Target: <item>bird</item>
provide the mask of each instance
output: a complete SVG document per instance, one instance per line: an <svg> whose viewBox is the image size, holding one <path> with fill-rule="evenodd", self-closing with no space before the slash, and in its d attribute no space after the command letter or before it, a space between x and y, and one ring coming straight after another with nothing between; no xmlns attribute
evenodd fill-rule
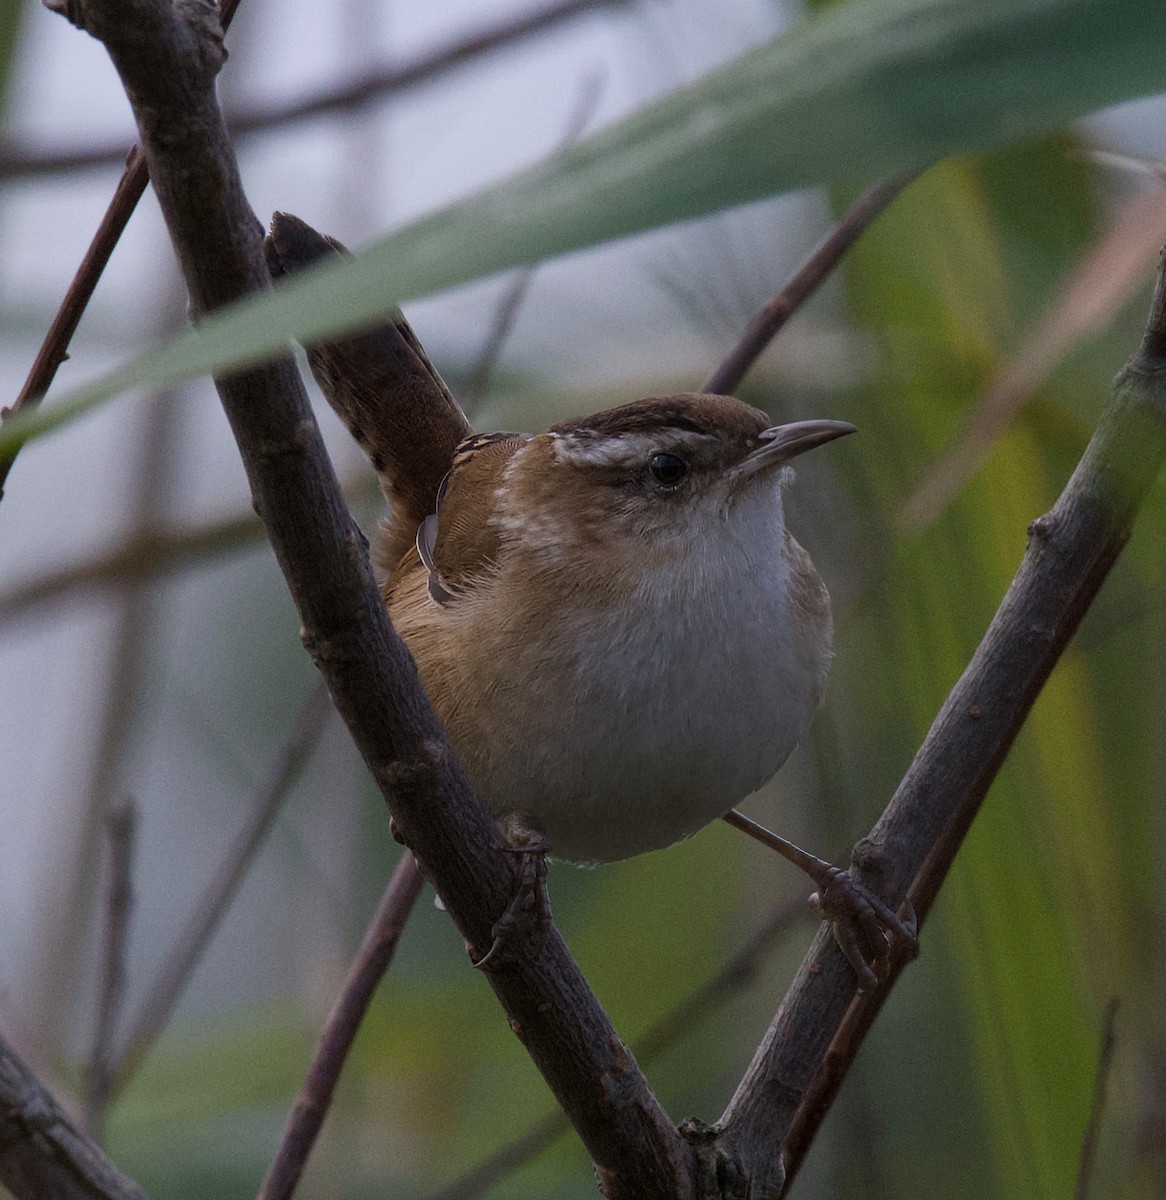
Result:
<svg viewBox="0 0 1166 1200"><path fill-rule="evenodd" d="M818 883L817 901L866 990L878 981L859 943L862 930L876 967L885 961L888 939L913 940L913 927L844 873L758 826L734 807L775 776L805 733L825 691L834 628L828 592L809 556L785 527L784 500L796 457L856 431L844 420L812 419L774 425L765 413L731 396L689 393L648 397L559 423L540 433L476 433L401 313L371 331L306 348L320 389L371 460L389 507L374 545L389 617L417 664L422 683L476 791L515 845L543 865L546 855L590 866L672 846L722 816L792 859ZM346 251L290 214L276 213L265 246L275 279ZM525 874L527 889L544 887L545 865Z"/></svg>

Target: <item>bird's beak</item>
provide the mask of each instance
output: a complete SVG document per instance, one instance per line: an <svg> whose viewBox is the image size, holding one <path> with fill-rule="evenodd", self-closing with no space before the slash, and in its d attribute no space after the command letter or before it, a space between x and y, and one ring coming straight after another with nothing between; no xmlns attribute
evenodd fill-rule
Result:
<svg viewBox="0 0 1166 1200"><path fill-rule="evenodd" d="M759 435L763 444L745 457L734 470L738 478L744 478L760 471L780 466L807 451L843 436L856 432L856 427L848 422L824 419L814 419L795 422L766 429Z"/></svg>

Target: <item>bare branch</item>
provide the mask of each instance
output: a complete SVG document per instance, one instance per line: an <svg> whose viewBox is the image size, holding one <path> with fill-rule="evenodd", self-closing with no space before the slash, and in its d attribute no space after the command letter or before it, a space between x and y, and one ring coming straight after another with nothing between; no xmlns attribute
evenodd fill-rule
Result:
<svg viewBox="0 0 1166 1200"><path fill-rule="evenodd" d="M1116 1046L1115 1025L1120 1003L1119 997L1113 997L1107 1004L1103 1017L1097 1070L1089 1115L1083 1138L1073 1200L1087 1200L1101 1123L1104 1113L1109 1078Z"/></svg>
<svg viewBox="0 0 1166 1200"><path fill-rule="evenodd" d="M149 178L147 163L140 147L135 146L126 154L124 171L91 243L42 344L26 381L13 405L0 411L0 424L11 415L36 408L47 391L59 367L68 358L68 346L114 249L144 191ZM240 0L220 0L220 21L223 32L229 25ZM10 455L0 455L0 500L12 464L19 450L18 446ZM66 15L68 0L45 0L46 7ZM121 159L123 151L120 146L114 160Z"/></svg>
<svg viewBox="0 0 1166 1200"><path fill-rule="evenodd" d="M360 536L347 512L294 364L288 358L219 379L216 385L240 447L254 496L302 619L305 643L327 680L336 703L410 846L478 958L492 944L492 926L510 901L515 879L496 824L480 806L421 689L414 665L391 627ZM222 61L221 34L196 0L71 0L68 16L104 41L133 103L155 188L198 315L267 284L260 226L247 204L214 95L214 77ZM519 1035L585 1142L609 1197L672 1200L691 1189L696 1156L659 1105L557 933L487 975Z"/></svg>
<svg viewBox="0 0 1166 1200"><path fill-rule="evenodd" d="M702 386L703 393L732 394L760 355L786 323L831 273L865 230L917 176L919 172L908 172L877 183L866 190L820 242L804 263L777 294L762 308L732 351Z"/></svg>
<svg viewBox="0 0 1166 1200"><path fill-rule="evenodd" d="M537 269L532 265L515 272L495 311L492 323L478 358L466 375L461 386L462 400L468 411L484 400L500 354L512 331ZM603 76L594 72L584 79L564 133L553 153L558 153L572 146L580 137L593 116L602 94Z"/></svg>
<svg viewBox="0 0 1166 1200"><path fill-rule="evenodd" d="M80 601L115 587L163 578L205 563L210 566L220 558L256 544L264 537L263 525L252 512L206 523L195 528L170 531L151 529L136 533L112 549L94 557L50 571L0 593L0 626L8 627L19 618L48 616L58 604Z"/></svg>
<svg viewBox="0 0 1166 1200"><path fill-rule="evenodd" d="M522 268L514 273L496 307L491 325L477 360L466 375L459 390L467 412L471 412L485 400L501 352L512 332L519 312L525 300L537 269L532 266Z"/></svg>
<svg viewBox="0 0 1166 1200"><path fill-rule="evenodd" d="M810 909L804 898L800 896L775 906L759 927L721 969L681 1000L674 1009L653 1023L636 1041L634 1048L638 1057L645 1062L653 1061L720 1010L731 999L754 981L766 956L790 929L807 918Z"/></svg>
<svg viewBox="0 0 1166 1200"><path fill-rule="evenodd" d="M112 1090L112 1045L125 989L125 963L130 917L133 903L132 880L132 865L137 816L134 802L129 797L107 809L105 820L109 850L109 876L106 897L106 930L95 1037L88 1074L85 1102L85 1124L91 1136L99 1143L103 1141L105 1112Z"/></svg>
<svg viewBox="0 0 1166 1200"><path fill-rule="evenodd" d="M317 683L301 708L291 732L251 808L248 819L231 844L227 854L197 902L188 921L175 940L150 985L121 1048L109 1065L110 1084L119 1093L132 1077L166 1025L182 993L254 861L286 799L317 746L332 709L323 681Z"/></svg>
<svg viewBox="0 0 1166 1200"><path fill-rule="evenodd" d="M1162 371L1162 364L1166 359L1166 261L1166 249L1160 254L1159 267L1142 345L1126 368L1127 372L1151 373Z"/></svg>
<svg viewBox="0 0 1166 1200"><path fill-rule="evenodd" d="M114 249L144 191L149 178L147 163L140 147L134 146L125 157L125 168L100 224L42 344L26 381L13 405L0 411L0 424L9 417L37 407L50 386L59 367L68 358L68 346ZM240 0L221 0L219 15L222 31L227 30ZM18 446L10 455L0 455L0 500L12 464L19 450ZM68 0L45 0L46 8L67 15ZM122 157L123 151L119 146L114 161Z"/></svg>
<svg viewBox="0 0 1166 1200"><path fill-rule="evenodd" d="M464 34L400 64L382 66L311 95L226 114L229 130L235 139L284 128L321 117L350 114L413 87L438 80L455 69L495 51L524 42L575 19L605 9L629 6L634 0L554 0ZM89 145L53 151L24 150L10 142L0 144L0 180L37 177L118 164L126 154L124 141L96 147Z"/></svg>
<svg viewBox="0 0 1166 1200"><path fill-rule="evenodd" d="M1166 456L1166 271L1161 262L1143 344L1125 365L1090 444L1052 511L1032 522L1026 554L974 657L947 699L890 804L870 834L854 849L854 870L862 881L894 904L908 896L923 921L990 786L1036 698L1130 535L1133 521ZM827 931L819 932L723 1120L726 1145L748 1163L776 1138L784 1140L788 1179L792 1180L859 1047L904 965L893 961L890 977L871 998L856 997L854 978Z"/></svg>
<svg viewBox="0 0 1166 1200"><path fill-rule="evenodd" d="M57 605L91 600L96 594L131 584L151 582L203 566L212 566L219 560L257 546L265 537L264 525L251 510L188 528L158 527L152 522L134 530L119 544L92 557L44 573L0 593L0 638L12 630L18 618L42 618L51 614ZM364 468L344 483L343 492L354 503L379 495L374 476Z"/></svg>
<svg viewBox="0 0 1166 1200"><path fill-rule="evenodd" d="M633 1044L633 1050L640 1063L647 1065L681 1042L687 1034L700 1027L754 981L766 956L794 924L809 915L808 905L800 898L776 906L758 929L721 969L681 1000L677 1006L651 1025ZM428 1200L472 1200L483 1195L499 1181L539 1156L570 1128L562 1112L557 1110L531 1124L524 1132L490 1155L450 1184L429 1195Z"/></svg>
<svg viewBox="0 0 1166 1200"><path fill-rule="evenodd" d="M106 1158L99 1146L80 1130L12 1048L0 1036L0 1182L19 1200L145 1200L145 1193Z"/></svg>
<svg viewBox="0 0 1166 1200"><path fill-rule="evenodd" d="M130 151L124 172L101 222L38 352L26 381L12 406L0 410L0 422L25 411L35 409L47 391L59 367L68 358L68 346L117 242L148 182L148 175L141 152L135 147ZM0 454L0 499L18 449L7 455Z"/></svg>
<svg viewBox="0 0 1166 1200"><path fill-rule="evenodd" d="M391 962L404 927L422 889L423 880L412 853L406 850L398 863L365 934L340 993L321 1034L309 1071L297 1096L281 1145L260 1187L257 1200L287 1200L293 1194L327 1114L339 1076L374 993Z"/></svg>
<svg viewBox="0 0 1166 1200"><path fill-rule="evenodd" d="M58 1038L74 1016L73 1006L78 995L82 949L90 935L89 917L97 893L103 821L111 805L120 804L127 758L140 717L144 683L156 630L156 601L147 584L129 580L118 588L106 637L110 655L104 673L95 740L86 787L78 798L77 811L71 826L72 847L70 869L58 894L55 917L49 929L35 1011L42 1036ZM163 394L140 409L140 428L133 442L133 462L125 465L132 471L128 527L131 535L147 536L168 506L180 412L173 396ZM159 326L172 330L173 321L165 318ZM174 316L171 309L163 311L166 318Z"/></svg>

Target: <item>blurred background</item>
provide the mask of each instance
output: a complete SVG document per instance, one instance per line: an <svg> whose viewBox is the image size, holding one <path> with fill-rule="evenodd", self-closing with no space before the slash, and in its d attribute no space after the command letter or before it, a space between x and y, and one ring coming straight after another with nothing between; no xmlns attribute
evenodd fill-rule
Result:
<svg viewBox="0 0 1166 1200"><path fill-rule="evenodd" d="M0 507L0 1028L64 1099L79 1106L96 1033L110 853L107 814L131 801L136 815L125 995L113 1043L124 1042L230 850L261 809L271 820L241 886L160 1036L109 1108L105 1140L116 1161L155 1197L250 1197L274 1151L319 1028L400 849L342 726L317 703L292 604L252 514L236 451L209 382L165 396L124 398L21 453ZM806 744L745 811L837 863L874 821L987 624L1023 552L1027 523L1050 506L1084 447L1115 373L1138 340L1166 210L1160 177L1130 159L1166 158L1166 102L1129 103L1046 137L937 165L902 195L753 370L739 394L783 420L822 415L854 421L862 433L800 467L789 518L833 592L838 636L830 693ZM794 1189L798 1197L1066 1197L1074 1186L1107 1003L1122 999L1092 1196L1159 1197L1166 1186L1166 871L1166 605L1165 495L1159 483L1131 543L1004 765L925 932L924 951L878 1022ZM221 93L230 113L271 113L390 65L427 64L411 82L321 116L271 123L238 138L244 180L257 213L286 210L353 245L478 189L765 41L802 16L801 6L750 0L618 0L572 5L534 31L461 57L441 52L560 4L491 0L341 0L333 5L246 0L231 30ZM653 393L697 388L853 195L807 191L595 249L416 303L406 314L479 428L526 428ZM314 1197L480 1195L443 1190L554 1104L428 891L359 1039L301 1194ZM102 47L35 3L1 0L4 128L0 157L0 395L14 397L109 198L134 135L127 104ZM792 869L719 824L669 851L593 871L551 866L555 916L616 1026L633 1043L810 889ZM715 1120L736 1085L815 928L800 906L647 1068L669 1113ZM147 192L91 304L55 387L64 389L180 328L185 303L156 205ZM495 1183L491 1195L565 1199L596 1194L586 1155L572 1135ZM319 416L358 519L371 532L380 504L361 457L322 403ZM109 146L112 160L76 163L74 153Z"/></svg>

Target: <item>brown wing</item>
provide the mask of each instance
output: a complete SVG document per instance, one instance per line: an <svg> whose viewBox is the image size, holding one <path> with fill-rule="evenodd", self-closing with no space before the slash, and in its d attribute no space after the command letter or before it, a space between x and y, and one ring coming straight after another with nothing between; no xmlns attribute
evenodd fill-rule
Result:
<svg viewBox="0 0 1166 1200"><path fill-rule="evenodd" d="M516 450L528 439L530 435L511 433L497 433L467 438L458 447L452 468L442 487L437 512L437 528L432 551L433 564L444 587L454 594L472 588L479 579L490 572L496 559L499 543L499 528L490 519L496 508L498 491L504 472Z"/></svg>
<svg viewBox="0 0 1166 1200"><path fill-rule="evenodd" d="M307 348L309 364L327 400L369 456L390 507L391 519L376 550L381 564L395 564L408 549L422 520L435 509L438 486L449 470L457 446L471 431L468 420L429 360L406 320L398 312L394 320L365 333ZM346 252L342 246L289 214L276 213L266 243L269 268L274 278L297 271Z"/></svg>

